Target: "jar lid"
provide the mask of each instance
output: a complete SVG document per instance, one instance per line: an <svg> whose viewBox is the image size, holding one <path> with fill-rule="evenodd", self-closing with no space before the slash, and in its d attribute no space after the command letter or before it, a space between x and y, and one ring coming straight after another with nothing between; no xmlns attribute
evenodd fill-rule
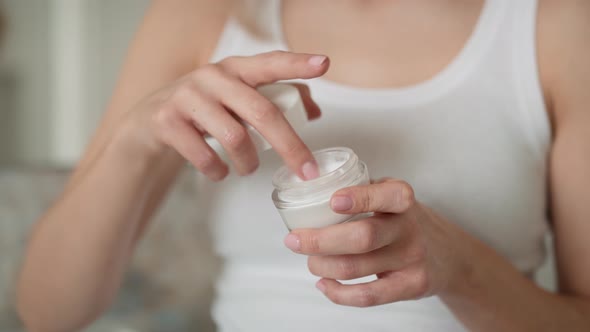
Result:
<svg viewBox="0 0 590 332"><path fill-rule="evenodd" d="M257 91L272 102L284 115L287 120L295 131L299 131L307 122L307 114L298 89L293 85L282 83L276 83L258 87ZM242 121L258 153L271 149L272 147L256 129L249 124L242 120ZM204 139L216 153L223 159L227 161L227 157L223 146L213 137L207 134Z"/></svg>

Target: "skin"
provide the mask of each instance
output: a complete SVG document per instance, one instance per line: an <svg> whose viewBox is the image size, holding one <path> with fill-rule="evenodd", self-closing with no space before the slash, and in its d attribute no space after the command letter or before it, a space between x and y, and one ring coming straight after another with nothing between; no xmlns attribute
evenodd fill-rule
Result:
<svg viewBox="0 0 590 332"><path fill-rule="evenodd" d="M18 309L30 331L75 331L97 317L110 303L119 286L126 264L148 221L186 159L215 181L227 175L227 167L200 141L203 131L213 134L227 146L236 168L242 175L251 172L257 164L250 142L239 134L240 128L223 109L230 108L243 119L250 119L298 174L305 177L304 164L314 173L309 151L284 123L274 110L251 89L259 83L294 77L311 78L327 72L330 61L305 54L277 53L245 58L231 58L214 65L205 65L232 4L223 1L155 0L133 44L112 101L94 139L60 199L40 220L32 235L19 283ZM538 48L541 78L553 130L553 142L550 156L550 198L560 285L558 294L547 293L529 280L492 249L417 201L410 185L400 180L387 179L365 186L342 189L332 197L332 208L339 213L377 212L374 217L361 221L322 228L293 230L284 241L295 252L309 256L309 270L321 278L317 286L331 300L341 305L368 306L438 295L467 328L474 331L587 331L590 327L590 244L584 235L590 233L590 191L590 120L588 87L590 83L590 45L586 37L590 31L590 3L584 0L542 0L539 13ZM352 1L285 1L283 7L285 37L292 51L330 55L331 69L325 77L339 82L364 87L393 87L417 83L437 73L452 59L467 39L481 7L481 1ZM345 286L336 281L374 274L380 278L372 283ZM319 112L303 88L304 97L311 118ZM219 93L221 87L232 90L232 94ZM306 25L296 25L304 15ZM347 27L345 33L332 27Z"/></svg>

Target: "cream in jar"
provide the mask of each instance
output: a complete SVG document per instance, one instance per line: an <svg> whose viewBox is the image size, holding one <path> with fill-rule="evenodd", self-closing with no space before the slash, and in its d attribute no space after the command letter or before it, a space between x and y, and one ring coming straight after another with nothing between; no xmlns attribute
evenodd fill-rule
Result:
<svg viewBox="0 0 590 332"><path fill-rule="evenodd" d="M334 147L313 152L320 171L320 176L312 180L304 181L284 166L275 173L272 181L275 188L272 194L273 201L286 226L290 230L300 228L317 228L340 223L355 219L360 215L350 215L335 213L330 206L330 201L333 194L340 189L347 187L369 183L369 174L366 166L351 149L342 147Z"/></svg>

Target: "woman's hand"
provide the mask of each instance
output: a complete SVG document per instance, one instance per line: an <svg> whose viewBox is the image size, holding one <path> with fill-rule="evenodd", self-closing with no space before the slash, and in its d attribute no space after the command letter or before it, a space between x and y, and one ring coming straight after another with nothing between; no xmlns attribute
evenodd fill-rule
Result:
<svg viewBox="0 0 590 332"><path fill-rule="evenodd" d="M370 185L345 188L335 193L331 200L332 209L339 213L353 214L367 212L375 212L374 216L363 220L340 224L318 229L295 229L285 238L285 245L297 253L309 255L308 266L311 273L322 278L316 285L329 299L338 304L363 307L372 306L433 295L443 291L455 280L462 262L460 252L462 240L466 235L456 226L450 224L416 201L411 186L402 181L386 179ZM354 279L376 274L378 280L352 285L344 285L337 281Z"/></svg>
<svg viewBox="0 0 590 332"><path fill-rule="evenodd" d="M129 113L123 126L126 139L130 138L144 150L159 154L172 148L213 181L222 180L228 173L228 167L204 140L203 135L207 133L216 138L227 152L238 173L243 176L252 172L258 167L258 158L256 149L240 119L250 124L260 132L291 169L303 179L316 178L318 170L312 154L274 104L257 92L255 86L288 79L319 77L327 71L330 61L324 56L276 51L247 57L229 57L218 63L202 66L144 99ZM298 84L309 118L314 118L320 115L319 109L312 100L308 88Z"/></svg>

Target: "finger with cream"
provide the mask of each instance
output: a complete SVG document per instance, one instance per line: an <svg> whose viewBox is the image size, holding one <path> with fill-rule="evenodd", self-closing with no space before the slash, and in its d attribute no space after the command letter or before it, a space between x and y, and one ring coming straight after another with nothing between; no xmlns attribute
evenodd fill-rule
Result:
<svg viewBox="0 0 590 332"><path fill-rule="evenodd" d="M297 228L317 228L340 223L356 219L358 215L339 214L333 211L330 206L330 199L337 190L347 187L369 183L369 174L366 166L350 148L336 147L317 151L313 153L320 170L320 176L312 180L304 181L300 179L285 166L281 167L273 176L273 184L275 188L272 194L273 202L289 231Z"/></svg>

